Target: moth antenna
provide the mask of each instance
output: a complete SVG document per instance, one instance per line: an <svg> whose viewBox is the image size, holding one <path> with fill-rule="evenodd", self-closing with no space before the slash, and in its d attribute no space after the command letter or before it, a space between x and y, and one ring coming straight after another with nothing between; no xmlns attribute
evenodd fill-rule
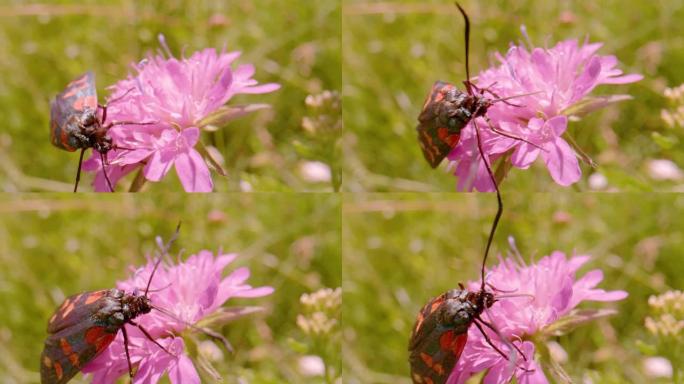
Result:
<svg viewBox="0 0 684 384"><path fill-rule="evenodd" d="M496 295L495 299L498 301L500 299L511 298L526 297L532 299L531 302L532 302L537 298L533 295L528 293L521 293L517 294L510 294Z"/></svg>
<svg viewBox="0 0 684 384"><path fill-rule="evenodd" d="M181 224L180 220L174 233L162 250L162 253L155 263L154 267L147 284L144 295L145 297L148 294L152 279L158 267L162 260L164 255L166 255L171 246L178 236Z"/></svg>
<svg viewBox="0 0 684 384"><path fill-rule="evenodd" d="M503 205L498 185L492 171L488 160L484 153L479 130L475 119L472 120L476 134L478 149L485 165L486 169L495 188L498 206L497 212L490 231L485 250L485 254L483 260L481 268L481 292L485 292L485 267L491 245L501 216L503 212Z"/></svg>
<svg viewBox="0 0 684 384"><path fill-rule="evenodd" d="M470 26L470 22L466 12L460 5L457 1L455 4L459 10L463 17L465 22L465 53L466 75L466 86L469 94L471 95L473 94L470 82L469 67L469 44Z"/></svg>

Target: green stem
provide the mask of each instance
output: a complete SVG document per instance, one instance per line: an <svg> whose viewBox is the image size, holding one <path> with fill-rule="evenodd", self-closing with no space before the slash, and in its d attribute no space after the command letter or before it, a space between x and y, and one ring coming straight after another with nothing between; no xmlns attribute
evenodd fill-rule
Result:
<svg viewBox="0 0 684 384"><path fill-rule="evenodd" d="M135 178L131 184L130 189L129 187L129 192L139 192L145 184L146 182L143 172L144 167L140 167L137 172Z"/></svg>

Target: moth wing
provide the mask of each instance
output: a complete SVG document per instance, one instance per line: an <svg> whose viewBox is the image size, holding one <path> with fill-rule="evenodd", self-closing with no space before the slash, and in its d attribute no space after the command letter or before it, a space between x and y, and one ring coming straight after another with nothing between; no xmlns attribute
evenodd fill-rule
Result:
<svg viewBox="0 0 684 384"><path fill-rule="evenodd" d="M439 137L439 131L440 127L437 126L437 118L420 123L417 128L418 141L425 159L429 163L432 168L436 168L450 152L454 148Z"/></svg>
<svg viewBox="0 0 684 384"><path fill-rule="evenodd" d="M438 316L438 309L443 305L445 301L451 299L454 293L449 291L433 299L420 309L409 344L409 358L412 380L416 383L445 383L459 358L467 341L467 326L463 329L458 329L440 323Z"/></svg>
<svg viewBox="0 0 684 384"><path fill-rule="evenodd" d="M70 82L61 93L56 96L55 101L57 105L60 116L66 121L71 114L83 112L87 109L96 110L98 105L95 81L95 77L92 71L89 71Z"/></svg>
<svg viewBox="0 0 684 384"><path fill-rule="evenodd" d="M451 151L455 146L459 139L458 134L446 126L446 122L444 114L444 103L447 98L448 93L456 89L453 84L440 81L436 81L433 85L425 101L418 119L419 123L416 129L420 146L424 156L432 168L436 168Z"/></svg>
<svg viewBox="0 0 684 384"><path fill-rule="evenodd" d="M93 359L101 352L108 347L115 337L118 329L109 329L97 324L93 317L86 317L79 322L62 329L48 337L45 341L40 363L41 379L41 384L62 384L67 382L80 371L82 367Z"/></svg>
<svg viewBox="0 0 684 384"><path fill-rule="evenodd" d="M70 328L84 321L89 318L92 313L97 313L99 309L105 307L108 303L109 290L102 290L98 291L94 291L77 294L68 297L54 313L48 323L47 333L54 334L66 328Z"/></svg>

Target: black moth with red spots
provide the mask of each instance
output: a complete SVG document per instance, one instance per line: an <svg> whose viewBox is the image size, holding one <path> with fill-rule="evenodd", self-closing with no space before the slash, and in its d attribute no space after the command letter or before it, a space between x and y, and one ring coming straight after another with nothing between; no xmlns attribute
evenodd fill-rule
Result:
<svg viewBox="0 0 684 384"><path fill-rule="evenodd" d="M422 110L418 118L419 124L417 128L419 142L424 156L432 168L436 168L458 143L460 139L461 130L474 118L484 116L493 101L484 97L463 92L457 89L453 84L437 81L433 86L425 102Z"/></svg>
<svg viewBox="0 0 684 384"><path fill-rule="evenodd" d="M512 349L516 347L501 336L495 326L487 322L480 317L483 312L497 301L496 297L485 289L485 267L488 255L498 223L503 212L503 205L499 189L489 162L483 151L478 127L475 124L474 129L476 136L478 148L488 174L495 188L498 207L488 238L481 267L481 288L474 292L468 291L461 284L459 289L450 290L430 300L419 312L409 341L409 359L412 381L417 384L444 384L456 365L467 342L468 330L473 323L480 330L488 344L506 359L509 357L493 344L483 329L483 325L496 333L504 344ZM433 86L420 114L417 129L419 142L425 158L433 168L437 167L458 143L462 129L477 117L483 117L489 122L486 116L487 109L495 102L506 101L487 89L481 89L470 82L468 58L470 22L467 15L458 3L456 4L465 21L466 73L468 79L464 82L467 92L459 91L453 84L437 81ZM499 134L516 139L523 140L499 130L489 124L490 129ZM485 91L492 94L498 99L489 99L484 96Z"/></svg>
<svg viewBox="0 0 684 384"><path fill-rule="evenodd" d="M81 368L109 346L121 328L127 339L124 323L138 325L132 321L137 317L150 312L152 307L148 297L144 295L132 295L116 289L82 293L68 297L51 318L48 324L48 331L50 335L45 342L45 346L41 358L41 383L46 384L57 384L66 383L79 372Z"/></svg>
<svg viewBox="0 0 684 384"><path fill-rule="evenodd" d="M89 71L68 84L66 88L52 100L50 126L51 143L58 148L71 152L81 149L74 190L76 193L80 179L81 167L86 148L92 148L99 153L103 166L107 165L106 154L113 149L120 149L113 144L112 139L107 133L112 126L129 124L144 125L153 123L143 123L123 121L113 122L106 124L107 114L107 105L98 105L94 74ZM110 191L114 190L105 168L104 175ZM98 117L98 107L102 112Z"/></svg>
<svg viewBox="0 0 684 384"><path fill-rule="evenodd" d="M143 294L129 293L116 289L102 290L77 294L66 299L49 320L47 330L49 335L45 342L40 362L41 384L61 384L66 383L81 370L83 366L92 360L109 346L121 329L124 339L124 347L127 356L130 378L134 376L128 349L128 337L125 325L129 324L137 327L153 342L163 350L169 353L165 348L155 341L145 329L133 320L138 317L151 311L154 307L147 295L153 277L162 259L178 235L180 224L174 235L165 246L153 269Z"/></svg>
<svg viewBox="0 0 684 384"><path fill-rule="evenodd" d="M456 364L466 344L468 328L477 320L485 308L489 308L495 301L493 295L487 292L472 292L462 289L454 289L430 300L419 312L412 333L409 344L411 372L413 382L423 384L444 383Z"/></svg>

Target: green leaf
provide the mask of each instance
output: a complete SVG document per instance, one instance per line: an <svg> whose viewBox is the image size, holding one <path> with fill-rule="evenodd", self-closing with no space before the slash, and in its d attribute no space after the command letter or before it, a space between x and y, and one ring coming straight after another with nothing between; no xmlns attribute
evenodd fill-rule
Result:
<svg viewBox="0 0 684 384"><path fill-rule="evenodd" d="M642 340L638 340L634 343L641 354L649 356L653 356L657 354L658 352L657 346L656 346L652 344L648 344Z"/></svg>
<svg viewBox="0 0 684 384"><path fill-rule="evenodd" d="M679 141L677 137L663 135L658 132L652 132L651 137L655 143L663 149L668 150L672 148L677 145Z"/></svg>
<svg viewBox="0 0 684 384"><path fill-rule="evenodd" d="M206 131L215 131L219 129L219 127L224 125L233 120L255 111L263 109L270 108L270 105L266 104L247 104L245 105L238 105L224 106L204 118L197 123L198 127Z"/></svg>
<svg viewBox="0 0 684 384"><path fill-rule="evenodd" d="M580 310L575 310L551 324L543 328L542 332L547 335L556 336L561 336L568 333L575 328L583 324L597 319L602 318L616 314L618 311L611 309L584 309Z"/></svg>

